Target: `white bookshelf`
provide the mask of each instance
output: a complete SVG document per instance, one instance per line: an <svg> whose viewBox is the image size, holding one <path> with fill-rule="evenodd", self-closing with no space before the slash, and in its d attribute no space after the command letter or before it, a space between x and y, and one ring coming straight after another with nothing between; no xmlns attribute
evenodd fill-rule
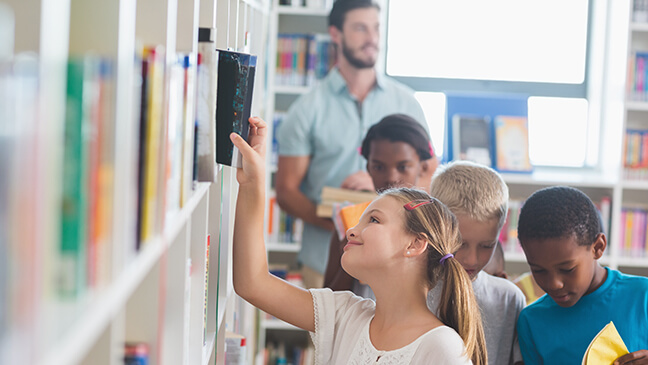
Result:
<svg viewBox="0 0 648 365"><path fill-rule="evenodd" d="M28 170L39 178L33 185L37 198L24 204L37 215L32 220L39 225L29 242L38 242L37 257L21 270L31 278L33 285L19 317L31 318L24 323L13 319L0 323L0 363L17 363L47 365L123 365L124 343L133 341L148 344L150 364L224 364L225 330L243 334L248 340L251 359L255 340L256 316L252 308L235 294L231 282L231 252L233 217L237 188L234 169L218 166L216 181L195 183L189 198L175 215L136 250L138 122L139 97L136 93L136 50L142 46L159 45L164 47L167 69L174 61L176 52L196 53L198 27L216 28L216 47L258 54L260 66L265 63L267 28L270 6L269 0L114 0L66 0L54 2L39 0L7 0L15 18L14 55L35 54L38 65L38 116L32 136L38 145L37 164ZM90 286L74 297L63 298L56 294L53 282L59 265L57 252L60 233L61 169L63 162L63 131L66 109L66 64L73 56L93 54L111 61L113 72L110 78L112 101L108 106L110 119L105 122L115 125L114 168L112 178L114 199L109 230L110 276L102 285ZM263 67L258 67L253 114L262 114L266 87ZM4 294L12 296L11 286L20 279L11 275L3 278ZM11 224L29 224L26 217L12 217ZM207 252L207 235L212 242Z"/></svg>

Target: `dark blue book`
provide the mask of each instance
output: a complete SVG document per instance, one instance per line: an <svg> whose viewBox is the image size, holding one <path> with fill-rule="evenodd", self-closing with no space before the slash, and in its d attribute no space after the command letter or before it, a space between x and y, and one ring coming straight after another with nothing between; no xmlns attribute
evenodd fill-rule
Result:
<svg viewBox="0 0 648 365"><path fill-rule="evenodd" d="M218 50L218 76L216 110L216 162L222 164L234 167L241 167L240 153L231 142L229 136L232 132L237 133L247 140L251 110L257 56L253 55L225 50Z"/></svg>

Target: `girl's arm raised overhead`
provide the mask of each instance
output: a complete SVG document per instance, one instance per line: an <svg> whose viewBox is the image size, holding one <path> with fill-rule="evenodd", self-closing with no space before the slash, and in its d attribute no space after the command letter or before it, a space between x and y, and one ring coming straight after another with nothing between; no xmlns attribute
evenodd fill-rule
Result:
<svg viewBox="0 0 648 365"><path fill-rule="evenodd" d="M265 121L257 117L251 117L248 142L233 132L229 137L242 154L242 167L237 170L239 189L236 208L233 244L233 282L236 293L251 304L276 317L308 331L314 331L314 309L311 294L306 290L295 286L269 273L263 234L265 197L265 160L267 129Z"/></svg>

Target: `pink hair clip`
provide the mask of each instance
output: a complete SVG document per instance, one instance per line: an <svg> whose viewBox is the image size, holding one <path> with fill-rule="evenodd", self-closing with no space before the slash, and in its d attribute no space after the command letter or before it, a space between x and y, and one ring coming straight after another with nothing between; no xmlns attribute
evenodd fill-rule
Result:
<svg viewBox="0 0 648 365"><path fill-rule="evenodd" d="M404 207L406 210L411 211L415 209L420 206L430 203L434 202L433 201L432 199L428 200L414 200L409 202L404 205Z"/></svg>
<svg viewBox="0 0 648 365"><path fill-rule="evenodd" d="M429 150L431 157L434 157L435 156L434 151L434 149L431 142L429 142Z"/></svg>

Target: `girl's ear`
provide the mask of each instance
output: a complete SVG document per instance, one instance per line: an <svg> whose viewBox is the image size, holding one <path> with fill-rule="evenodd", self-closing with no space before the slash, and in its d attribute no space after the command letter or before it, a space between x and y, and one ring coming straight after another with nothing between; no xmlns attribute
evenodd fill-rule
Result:
<svg viewBox="0 0 648 365"><path fill-rule="evenodd" d="M407 247L405 254L406 257L415 257L422 254L426 251L428 244L427 238L423 233L412 240Z"/></svg>
<svg viewBox="0 0 648 365"><path fill-rule="evenodd" d="M607 246L607 241L606 237L604 233L599 233L591 247L594 257L597 260L601 258Z"/></svg>

